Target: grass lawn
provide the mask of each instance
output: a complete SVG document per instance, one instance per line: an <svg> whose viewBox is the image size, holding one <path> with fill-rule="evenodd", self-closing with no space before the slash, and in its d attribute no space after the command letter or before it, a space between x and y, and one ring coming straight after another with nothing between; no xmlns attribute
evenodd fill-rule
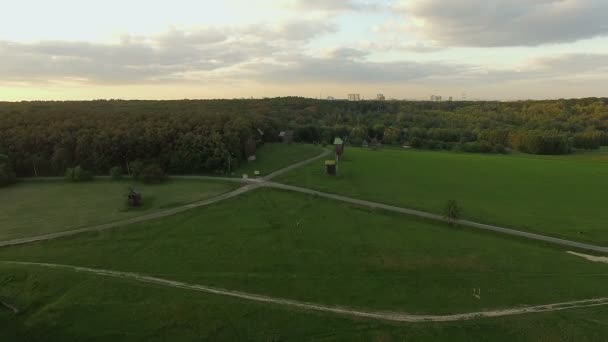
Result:
<svg viewBox="0 0 608 342"><path fill-rule="evenodd" d="M464 218L486 223L495 224L608 246L608 211L605 206L608 193L608 153L583 153L570 156L484 155L441 152L390 150L374 151L356 148L347 148L344 161L340 164L339 177L324 176L322 162L314 163L278 177L277 181L378 202L441 213L448 199L456 199L464 209Z"/></svg>
<svg viewBox="0 0 608 342"><path fill-rule="evenodd" d="M44 262L135 272L194 283L305 301L367 309L403 311L413 313L457 313L525 305L544 304L608 296L608 265L590 262L555 248L532 242L420 220L401 215L370 211L325 199L268 189L259 189L237 198L170 217L119 229L85 234L59 240L0 249L0 260ZM473 296L473 288L481 288L482 298L478 299Z"/></svg>
<svg viewBox="0 0 608 342"><path fill-rule="evenodd" d="M0 308L0 341L178 341L318 341L498 341L604 341L608 333L608 307L578 309L568 311L464 322L430 324L408 324L388 323L371 320L346 318L329 314L314 313L177 289L172 289L62 270L51 270L32 267L19 267L0 265L0 300L9 300L23 311L16 316Z"/></svg>
<svg viewBox="0 0 608 342"><path fill-rule="evenodd" d="M240 177L244 174L248 174L250 177L254 175L254 171L260 171L263 176L298 162L304 160L317 156L322 152L322 147L308 144L293 144L271 143L266 143L257 150L257 160L250 162L246 162L233 172L235 176Z"/></svg>
<svg viewBox="0 0 608 342"><path fill-rule="evenodd" d="M224 182L189 180L173 180L160 185L147 185L125 181L113 182L108 180L80 183L70 183L60 180L50 180L46 181L33 181L21 182L13 186L0 189L0 241L43 234L125 219L205 199L228 191L238 186ZM144 206L136 209L128 209L126 205L127 188L132 185L143 194Z"/></svg>

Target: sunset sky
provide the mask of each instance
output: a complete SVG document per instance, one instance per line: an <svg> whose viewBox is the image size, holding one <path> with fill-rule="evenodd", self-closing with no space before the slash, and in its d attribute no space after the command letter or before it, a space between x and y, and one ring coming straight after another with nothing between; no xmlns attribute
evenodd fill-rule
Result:
<svg viewBox="0 0 608 342"><path fill-rule="evenodd" d="M375 1L337 0L221 0L216 1L194 0L151 1L135 0L21 0L3 2L0 14L0 101L118 98L135 99L227 98L293 96L345 98L348 93L359 93L367 99L383 92L388 98L427 99L432 94L472 99L493 99L564 98L608 95L608 0L379 0Z"/></svg>

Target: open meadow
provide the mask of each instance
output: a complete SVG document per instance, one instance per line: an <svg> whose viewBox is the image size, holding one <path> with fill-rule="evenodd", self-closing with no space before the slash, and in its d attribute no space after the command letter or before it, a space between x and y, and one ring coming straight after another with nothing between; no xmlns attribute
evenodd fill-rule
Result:
<svg viewBox="0 0 608 342"><path fill-rule="evenodd" d="M271 143L266 143L257 150L256 155L256 161L246 162L235 170L234 169L233 175L240 178L244 173L249 176L253 176L255 171L259 171L261 176L265 176L273 172L300 161L308 159L318 155L323 151L320 146L309 144L293 144Z"/></svg>
<svg viewBox="0 0 608 342"><path fill-rule="evenodd" d="M604 285L608 279L607 265L591 262L558 249L533 242L523 241L411 218L401 215L370 211L323 199L276 190L260 189L230 200L170 217L113 230L89 233L49 242L0 249L0 259L61 264L134 272L175 280L267 295L331 305L432 314L460 313L469 311L551 303L608 296ZM480 300L472 295L473 288L481 290L483 295Z"/></svg>
<svg viewBox="0 0 608 342"><path fill-rule="evenodd" d="M327 305L369 310L403 312L414 314L453 314L606 297L607 265L588 261L556 248L540 244L352 206L314 197L275 190L260 189L230 200L154 221L52 241L0 249L0 260L51 263L133 272L179 281ZM575 309L566 313L542 313L458 323L393 323L314 312L277 305L256 303L214 295L61 269L0 263L0 299L23 311L19 315L2 314L13 323L3 334L26 332L37 340L49 333L58 339L91 336L108 338L162 339L174 332L179 339L204 338L234 339L243 336L253 340L279 340L296 336L313 339L325 336L333 340L361 340L408 337L423 340L450 336L457 325L465 328L453 337L456 341L481 332L495 340L526 337L531 340L541 332L599 340L608 315L605 307ZM480 298L475 297L473 289L480 289Z"/></svg>
<svg viewBox="0 0 608 342"><path fill-rule="evenodd" d="M347 148L337 177L328 177L324 172L322 163L313 163L279 177L277 181L342 195L441 214L447 201L451 199L458 201L463 209L463 217L475 221L531 231L552 236L604 245L608 245L608 212L605 205L605 199L608 192L608 153L601 152L567 156L490 155L387 149L376 151L358 148Z"/></svg>
<svg viewBox="0 0 608 342"><path fill-rule="evenodd" d="M604 306L508 317L446 323L394 323L337 316L269 305L179 289L167 288L135 282L61 270L0 265L0 300L16 299L23 311L16 316L0 307L0 341L67 341L71 340L114 341L190 341L194 340L217 341L391 341L506 341L592 341L603 342L608 334L608 307Z"/></svg>
<svg viewBox="0 0 608 342"><path fill-rule="evenodd" d="M608 291L608 265L566 253L572 249L447 224L283 190L253 187L233 198L163 218L46 241L0 248L0 339L46 341L73 339L124 340L233 340L278 341L282 340L395 341L406 339L421 341L448 340L452 341L573 340L600 341L608 334ZM161 185L135 185L144 195L145 207L128 211L123 201L129 182L104 180L80 183L51 180L21 182L0 192L11 215L2 216L5 239L70 229L175 208L222 194L242 186L235 182L175 178ZM287 175L301 174L302 180L342 184L357 180L355 189L367 190L362 173L347 174L347 167L360 163L376 165L383 155L414 158L420 165L433 156L456 163L457 156L465 166L473 162L510 160L516 163L561 162L559 158L496 157L411 151L374 151L351 149L336 179L317 172L324 159L318 159ZM297 158L288 153L297 145L273 145L255 166L273 171L320 153L320 147L299 144ZM379 190L388 192L391 176L384 175L376 181ZM351 311L379 314L379 318L357 317ZM512 310L519 312L513 316L479 317L494 312L501 315ZM328 308L319 310L299 307L293 301ZM392 189L389 203L405 198ZM278 302L260 302L247 296L269 298ZM391 321L392 314L407 318L404 322ZM247 294L245 298L230 296L233 291ZM342 308L346 313L330 312L331 308ZM368 165L367 173L375 173L376 168ZM567 310L555 311L568 301ZM583 163L604 163L583 158ZM470 315L470 321L455 317ZM64 215L67 207L73 215Z"/></svg>
<svg viewBox="0 0 608 342"><path fill-rule="evenodd" d="M126 180L119 181L99 180L82 183L70 183L58 178L58 180L23 181L10 187L0 190L0 207L2 211L0 218L0 240L6 240L33 236L122 220L206 199L236 188L235 184L225 182L193 180L172 180L163 184L150 185ZM128 208L126 196L130 186L143 194L143 206L138 208Z"/></svg>

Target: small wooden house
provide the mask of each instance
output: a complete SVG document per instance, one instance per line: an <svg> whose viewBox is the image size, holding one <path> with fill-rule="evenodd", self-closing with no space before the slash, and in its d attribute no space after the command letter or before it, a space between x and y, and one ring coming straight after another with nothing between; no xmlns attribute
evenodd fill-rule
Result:
<svg viewBox="0 0 608 342"><path fill-rule="evenodd" d="M335 151L336 160L341 160L344 153L344 142L341 138L337 137L336 137L334 141Z"/></svg>
<svg viewBox="0 0 608 342"><path fill-rule="evenodd" d="M325 171L327 175L336 176L337 174L337 164L335 160L326 160L325 163Z"/></svg>

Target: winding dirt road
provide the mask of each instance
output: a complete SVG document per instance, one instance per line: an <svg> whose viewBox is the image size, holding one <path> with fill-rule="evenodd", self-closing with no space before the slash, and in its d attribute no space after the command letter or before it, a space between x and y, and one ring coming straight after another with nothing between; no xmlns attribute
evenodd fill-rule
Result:
<svg viewBox="0 0 608 342"><path fill-rule="evenodd" d="M134 273L56 264L4 261L0 261L0 264L63 269L109 277L125 279L162 286L196 291L257 302L285 306L312 311L316 311L336 314L344 316L367 318L389 321L414 323L431 322L446 322L463 321L484 318L499 317L573 309L608 305L608 298L598 298L542 305L530 306L498 310L465 313L448 315L419 315L396 312L367 311L343 307L338 307L292 300L218 288L166 279Z"/></svg>

